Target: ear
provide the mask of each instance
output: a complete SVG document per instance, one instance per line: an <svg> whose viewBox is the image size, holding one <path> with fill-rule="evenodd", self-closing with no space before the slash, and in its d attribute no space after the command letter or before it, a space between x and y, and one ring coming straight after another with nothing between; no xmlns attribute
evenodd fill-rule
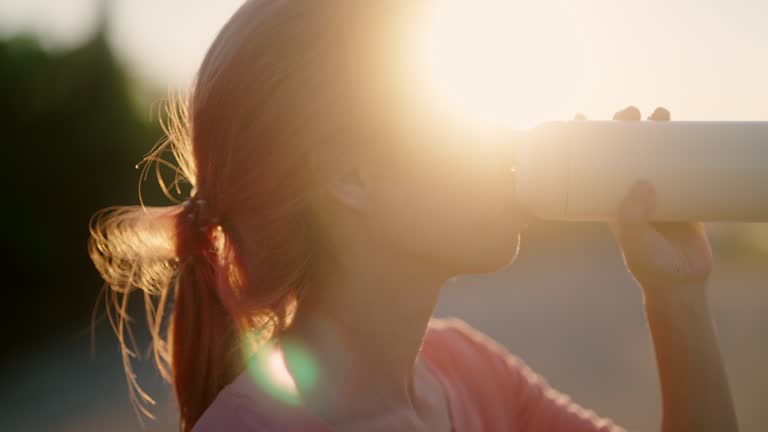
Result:
<svg viewBox="0 0 768 432"><path fill-rule="evenodd" d="M357 211L362 211L367 207L368 197L366 185L361 174L361 167L354 158L333 152L313 151L309 158L313 181L320 192L345 207Z"/></svg>

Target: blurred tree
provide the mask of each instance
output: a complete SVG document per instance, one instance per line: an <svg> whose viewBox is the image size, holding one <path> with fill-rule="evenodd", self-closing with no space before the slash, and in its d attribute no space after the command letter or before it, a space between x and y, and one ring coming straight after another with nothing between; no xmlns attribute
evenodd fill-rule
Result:
<svg viewBox="0 0 768 432"><path fill-rule="evenodd" d="M2 144L6 152L2 173L6 190L0 218L6 230L2 238L7 276L2 283L6 291L6 303L13 311L4 314L4 349L14 350L50 337L88 328L92 311L101 283L87 256L88 219L96 210L110 205L136 203L138 174L135 165L162 135L159 125L150 123L149 116L138 109L132 97L132 85L108 44L105 14L102 24L93 37L81 46L67 52L49 52L42 48L34 37L22 36L0 42L0 86L4 100L0 107L0 126L3 132ZM149 190L150 199L157 196L157 189Z"/></svg>

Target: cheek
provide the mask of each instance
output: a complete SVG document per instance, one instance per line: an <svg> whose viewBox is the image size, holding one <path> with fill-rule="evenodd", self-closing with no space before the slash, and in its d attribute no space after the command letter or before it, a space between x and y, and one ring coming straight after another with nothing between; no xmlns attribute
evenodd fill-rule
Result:
<svg viewBox="0 0 768 432"><path fill-rule="evenodd" d="M454 265L458 273L481 273L494 271L508 264L517 254L521 227L511 206L493 191L463 190L445 197L446 201L437 204L439 214L429 231L434 241L424 244L430 254L449 264Z"/></svg>
<svg viewBox="0 0 768 432"><path fill-rule="evenodd" d="M447 269L453 274L492 272L508 264L516 256L523 222L512 197L513 186L508 175L483 166L473 168L464 164L451 169L434 169L422 170L416 175L403 175L377 205L377 225L385 240L397 251L415 256Z"/></svg>

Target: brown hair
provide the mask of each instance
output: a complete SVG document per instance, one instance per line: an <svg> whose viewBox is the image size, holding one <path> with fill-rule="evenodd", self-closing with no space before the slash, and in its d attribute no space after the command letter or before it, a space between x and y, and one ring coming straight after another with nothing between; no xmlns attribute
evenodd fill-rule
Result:
<svg viewBox="0 0 768 432"><path fill-rule="evenodd" d="M173 382L180 411L181 429L188 432L223 388L241 371L252 348L241 343L245 333L255 329L263 340L274 337L288 326L295 306L311 276L312 257L319 247L313 236L306 204L305 154L310 146L324 145L335 125L366 130L365 118L371 111L351 108L372 95L371 64L363 72L361 30L375 36L371 19L362 24L359 16L378 17L375 3L346 0L322 1L314 0L251 0L242 5L220 32L201 65L190 100L169 103L164 124L168 137L145 161L176 169L175 185L161 184L167 192L184 180L194 188L188 204L161 208L135 207L114 207L95 214L91 222L90 256L109 287L109 315L121 345L132 398L141 412L150 415L145 405L153 400L139 388L130 365L134 355L127 313L128 295L137 290L143 292L156 363L165 377ZM169 320L164 316L171 303L173 311ZM163 159L171 151L176 163ZM199 216L204 209L206 217L203 222ZM171 322L165 335L164 322Z"/></svg>

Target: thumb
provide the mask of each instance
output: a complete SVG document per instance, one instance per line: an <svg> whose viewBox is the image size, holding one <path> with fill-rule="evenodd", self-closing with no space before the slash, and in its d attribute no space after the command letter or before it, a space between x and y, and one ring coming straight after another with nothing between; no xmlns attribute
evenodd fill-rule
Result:
<svg viewBox="0 0 768 432"><path fill-rule="evenodd" d="M645 240L647 233L653 229L650 222L650 219L655 209L655 192L652 184L644 180L635 183L627 195L622 201L618 209L617 219L610 223L611 230L623 249L627 250L639 248Z"/></svg>

